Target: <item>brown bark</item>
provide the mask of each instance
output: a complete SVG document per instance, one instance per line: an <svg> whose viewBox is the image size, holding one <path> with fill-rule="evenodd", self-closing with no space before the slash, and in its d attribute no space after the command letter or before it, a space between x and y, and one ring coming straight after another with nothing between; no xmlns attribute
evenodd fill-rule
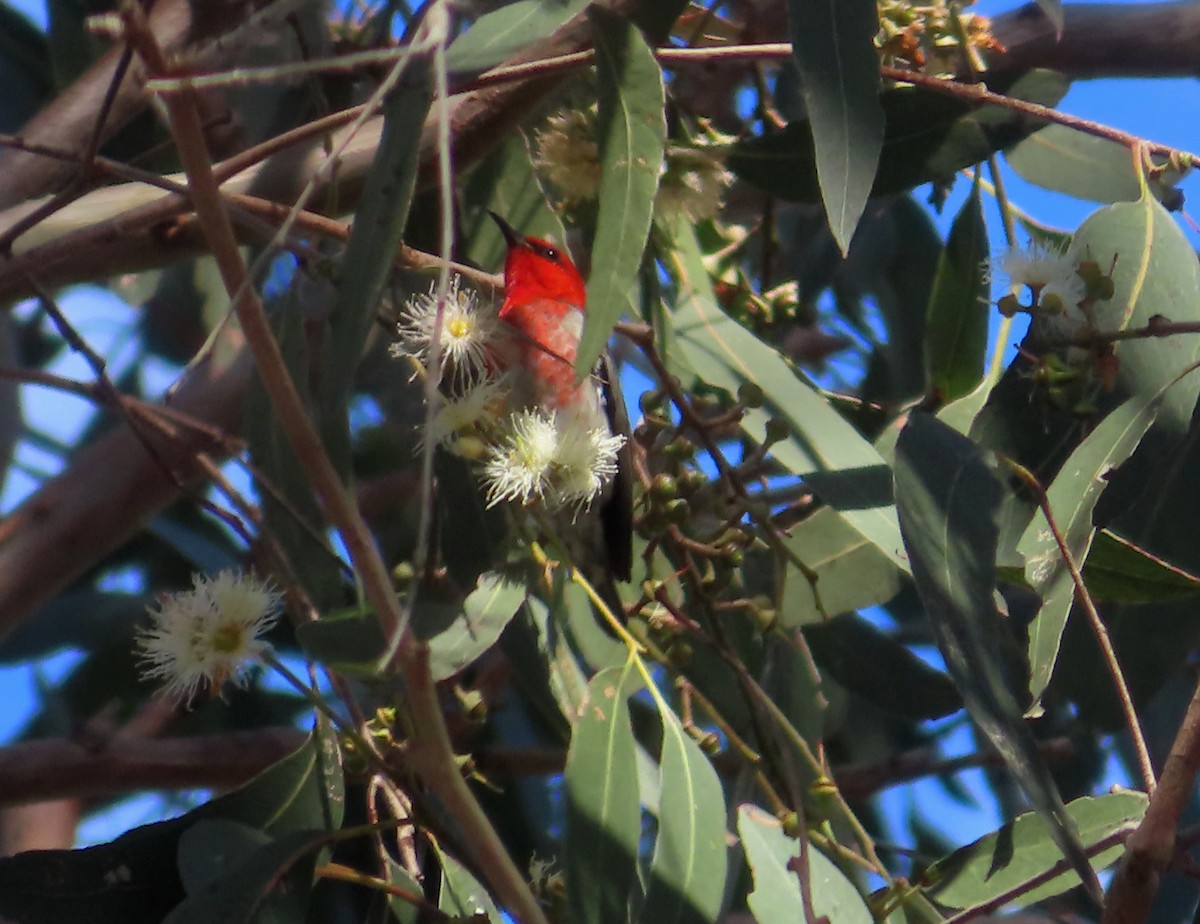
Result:
<svg viewBox="0 0 1200 924"><path fill-rule="evenodd" d="M1064 4L1064 28L1061 37L1056 40L1054 26L1034 2L993 19L993 33L1007 51L989 57L989 64L994 73L1013 73L1036 67L1058 70L1075 80L1109 77L1200 77L1200 4L1185 1L1143 4L1113 3Z"/></svg>
<svg viewBox="0 0 1200 924"><path fill-rule="evenodd" d="M284 726L181 738L133 739L125 737L98 747L67 739L45 739L17 743L0 749L0 805L14 806L51 800L77 800L117 796L148 789L179 790L204 788L225 790L239 785L301 746L305 737L301 731ZM15 817L14 826L19 827L20 815L8 807L2 817ZM46 845L55 847L72 846L69 842Z"/></svg>
<svg viewBox="0 0 1200 924"><path fill-rule="evenodd" d="M117 71L123 49L115 46L23 127L21 136L25 141L79 153L85 152ZM158 0L149 13L150 25L163 48L170 54L182 53L189 46L226 30L246 17L252 6L244 0L216 0L196 5L185 0ZM0 209L61 188L77 173L77 165L16 150L0 150ZM148 106L143 67L135 60L117 90L98 138L103 143ZM200 11L204 18L195 18Z"/></svg>

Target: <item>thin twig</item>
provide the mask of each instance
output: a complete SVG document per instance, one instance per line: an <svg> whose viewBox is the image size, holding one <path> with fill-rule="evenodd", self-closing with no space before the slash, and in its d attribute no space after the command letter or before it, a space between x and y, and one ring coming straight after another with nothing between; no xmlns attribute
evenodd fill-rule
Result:
<svg viewBox="0 0 1200 924"><path fill-rule="evenodd" d="M1032 473L1014 461L1004 458L1005 464L1031 491L1053 537L1074 585L1076 598L1084 610L1095 634L1123 711L1136 756L1146 793L1153 794L1156 784L1154 770L1135 706L1109 634L1087 588L1081 571L1056 520L1044 488Z"/></svg>

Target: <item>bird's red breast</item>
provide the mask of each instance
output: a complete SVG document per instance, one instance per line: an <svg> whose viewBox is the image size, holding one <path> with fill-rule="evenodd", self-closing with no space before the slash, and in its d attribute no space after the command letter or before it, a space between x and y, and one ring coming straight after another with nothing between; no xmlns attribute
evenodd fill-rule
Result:
<svg viewBox="0 0 1200 924"><path fill-rule="evenodd" d="M528 403L545 405L556 409L572 407L583 397L594 403L594 385L577 382L575 362L582 329L586 291L583 278L565 251L550 242L536 238L508 237L509 246L505 263L505 297L498 316L516 332L515 359L530 381L532 393L526 396Z"/></svg>

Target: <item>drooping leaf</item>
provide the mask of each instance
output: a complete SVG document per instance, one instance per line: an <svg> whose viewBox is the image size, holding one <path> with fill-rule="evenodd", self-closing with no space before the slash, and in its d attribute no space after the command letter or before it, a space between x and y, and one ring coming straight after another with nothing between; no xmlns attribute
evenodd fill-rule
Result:
<svg viewBox="0 0 1200 924"><path fill-rule="evenodd" d="M946 246L940 259L927 311L926 342L925 352L928 364L928 387L941 401L948 402L968 394L979 384L984 372L990 315L988 274L986 261L989 251L977 173L971 192L952 224Z"/></svg>
<svg viewBox="0 0 1200 924"><path fill-rule="evenodd" d="M464 866L443 850L435 848L442 870L441 888L438 900L438 908L459 919L472 919L482 915L491 924L503 924L505 919L493 902L488 892Z"/></svg>
<svg viewBox="0 0 1200 924"><path fill-rule="evenodd" d="M1035 814L1029 813L1019 817L996 832L958 850L933 864L926 873L929 895L942 905L960 910L983 905L1045 873L1062 860L1059 850ZM1090 848L1103 840L1135 828L1145 814L1148 798L1141 792L1123 791L1097 797L1085 797L1073 801L1065 808L1078 828L1083 843ZM1022 903L1030 904L1062 893L1080 884L1080 878L1070 870L1020 895ZM1124 850L1119 842L1092 856L1090 862L1097 872L1115 862Z"/></svg>
<svg viewBox="0 0 1200 924"><path fill-rule="evenodd" d="M995 517L1004 493L975 444L927 414L914 413L897 440L895 468L897 511L915 582L939 647L971 717L996 748L1039 816L1046 822L1057 845L1098 901L1102 893L1054 782L1043 761L1000 663L1006 647L1003 625L995 603L996 557L999 532Z"/></svg>
<svg viewBox="0 0 1200 924"><path fill-rule="evenodd" d="M1088 554L1095 532L1092 517L1095 506L1106 486L1105 475L1131 455L1153 422L1158 408L1158 402L1131 398L1103 419L1068 459L1047 490L1049 505L1076 566L1081 566ZM1026 559L1025 575L1029 584L1041 597L1042 603L1029 629L1030 692L1036 704L1049 683L1058 654L1060 640L1076 593L1073 579L1042 513L1038 511L1018 543L1018 552Z"/></svg>
<svg viewBox="0 0 1200 924"><path fill-rule="evenodd" d="M421 904L424 900L424 893L421 884L417 882L407 870L388 855L384 858L387 882L399 892L388 893L387 903L398 924L420 924L422 911Z"/></svg>
<svg viewBox="0 0 1200 924"><path fill-rule="evenodd" d="M657 835L650 867L647 893L637 919L645 924L708 924L716 921L721 910L728 864L725 840L725 804L722 786L710 762L673 713L660 705L659 714L664 727L661 765L661 794L659 802Z"/></svg>
<svg viewBox="0 0 1200 924"><path fill-rule="evenodd" d="M284 924L303 916L312 884L315 854L328 843L328 833L323 831L294 831L274 839L255 828L232 821L216 819L198 822L182 834L179 846L179 863L189 896L164 919L164 924L208 924L214 920L234 924Z"/></svg>
<svg viewBox="0 0 1200 924"><path fill-rule="evenodd" d="M464 238L464 253L475 265L498 270L502 267L507 245L497 225L487 213L488 208L502 216L524 235L563 242L565 238L562 221L549 205L533 168L533 159L526 136L515 132L472 171L467 181L463 196L469 210L461 228Z"/></svg>
<svg viewBox="0 0 1200 924"><path fill-rule="evenodd" d="M295 453L260 376L254 376L245 396L245 416L258 424L248 428L249 447L258 473L273 490L262 490L263 527L269 530L312 600L320 609L340 603L343 590L342 567L321 527L322 519L312 488L302 466L297 465ZM313 298L329 298L331 294L298 275L274 303L273 329L289 375L306 404L311 407L317 399L308 388L314 364L305 328L305 317ZM347 478L349 469L343 468L340 474Z"/></svg>
<svg viewBox="0 0 1200 924"><path fill-rule="evenodd" d="M449 627L430 640L430 667L435 680L445 679L458 673L495 644L524 601L526 594L524 585L495 573L483 574L476 587L463 602L461 613Z"/></svg>
<svg viewBox="0 0 1200 924"><path fill-rule="evenodd" d="M823 623L805 626L804 634L817 664L842 686L859 695L880 709L915 720L923 720L944 717L962 708L962 699L950 678L927 663L899 642L856 614L846 614Z"/></svg>
<svg viewBox="0 0 1200 924"><path fill-rule="evenodd" d="M752 381L762 388L767 400L762 408L748 410L740 425L753 440L764 440L768 419L779 416L791 426L789 437L773 445L770 453L783 467L800 476L856 529L878 547L896 566L907 571L891 498L890 469L878 452L776 351L722 311L718 305L691 226L682 219L659 228L670 238L669 271L675 276L679 290L672 326L676 345L666 358L674 371L689 378L694 376L733 395L743 382Z"/></svg>
<svg viewBox="0 0 1200 924"><path fill-rule="evenodd" d="M430 646L430 668L435 680L443 680L460 672L496 642L525 599L525 587L497 573L490 572L481 576L477 585L461 603L442 602L418 595L413 615L414 629ZM356 609L299 625L296 635L309 656L335 670L357 676L372 677L378 675L380 659L386 650L384 639L373 614Z"/></svg>
<svg viewBox="0 0 1200 924"><path fill-rule="evenodd" d="M807 852L808 870L800 869L800 842L787 836L778 821L757 806L744 804L739 806L737 825L747 863L753 876L754 887L748 897L749 906L758 924L775 924L779 921L803 920L799 876L807 873L813 909L817 916L825 915L832 924L870 924L874 919L859 891L839 868L810 843Z"/></svg>
<svg viewBox="0 0 1200 924"><path fill-rule="evenodd" d="M830 228L843 254L847 253L875 178L883 142L884 117L879 100L879 64L874 39L879 27L879 14L874 0L789 0L789 18L794 60L799 70L813 139L816 171Z"/></svg>
<svg viewBox="0 0 1200 924"><path fill-rule="evenodd" d="M632 733L627 698L632 688L632 662L622 667L602 670L592 680L568 749L564 781L567 799L567 820L563 851L563 863L568 885L568 897L576 921L586 924L600 924L626 920L632 892L637 880L637 862L641 825L634 740Z"/></svg>
<svg viewBox="0 0 1200 924"><path fill-rule="evenodd" d="M338 298L330 319L329 352L323 367L322 432L328 446L335 448L346 443L344 408L357 371L366 337L376 320L377 309L404 230L415 185L420 133L433 98L430 55L417 53L410 60L405 73L384 104L384 126L376 156L369 171L338 278Z"/></svg>
<svg viewBox="0 0 1200 924"><path fill-rule="evenodd" d="M360 609L351 609L326 615L318 620L302 623L296 627L297 640L310 658L340 673L363 677L373 676L377 673L379 661L385 650L385 642L377 620L373 613Z"/></svg>
<svg viewBox="0 0 1200 924"><path fill-rule="evenodd" d="M633 309L628 295L637 279L651 222L666 138L663 79L656 58L636 27L629 21L596 5L588 9L595 41L599 91L597 138L600 146L602 170L591 271L588 278L586 320L576 360L576 369L585 376L593 369L620 315Z"/></svg>
<svg viewBox="0 0 1200 924"><path fill-rule="evenodd" d="M992 106L974 107L941 94L903 86L879 95L885 121L882 149L870 196L881 196L910 189L935 179L946 177L983 160L996 151L1013 144L1045 123ZM813 151L812 127L807 120L790 122L782 131L746 138L731 147L725 163L740 178L776 196L793 201L819 202L821 193ZM1054 106L1065 92L1067 82L1050 72L1034 71L1012 86L1008 93L1022 99Z"/></svg>
<svg viewBox="0 0 1200 924"><path fill-rule="evenodd" d="M787 567L779 607L779 620L784 627L792 627L821 622L832 616L887 602L900 590L901 573L890 559L835 511L829 508L822 508L792 528L782 544L815 575L815 584L796 567Z"/></svg>
<svg viewBox="0 0 1200 924"><path fill-rule="evenodd" d="M551 34L587 5L587 0L519 0L479 17L467 31L453 41L447 50L446 65L450 73L466 73L479 72L496 66L522 48Z"/></svg>
<svg viewBox="0 0 1200 924"><path fill-rule="evenodd" d="M1153 603L1184 599L1200 594L1200 578L1168 563L1109 531L1104 530L1097 533L1084 567L1084 578L1089 591L1097 601L1128 603Z"/></svg>

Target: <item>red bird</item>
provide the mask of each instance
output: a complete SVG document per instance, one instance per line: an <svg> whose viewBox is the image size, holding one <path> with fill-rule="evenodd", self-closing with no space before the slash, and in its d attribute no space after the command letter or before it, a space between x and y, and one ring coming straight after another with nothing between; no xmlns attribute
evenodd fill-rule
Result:
<svg viewBox="0 0 1200 924"><path fill-rule="evenodd" d="M579 413L627 439L618 458L618 472L602 494L598 508L600 528L596 537L585 535L595 531L582 516L579 523L564 523L561 536L578 565L590 564L600 552L606 573L624 582L631 579L632 549L632 476L628 418L610 356L603 354L592 374L577 382L575 363L583 326L586 292L583 278L565 251L546 240L523 236L497 214L490 212L508 243L505 265L505 297L498 316L516 334L511 366L518 370L518 399L524 406Z"/></svg>

